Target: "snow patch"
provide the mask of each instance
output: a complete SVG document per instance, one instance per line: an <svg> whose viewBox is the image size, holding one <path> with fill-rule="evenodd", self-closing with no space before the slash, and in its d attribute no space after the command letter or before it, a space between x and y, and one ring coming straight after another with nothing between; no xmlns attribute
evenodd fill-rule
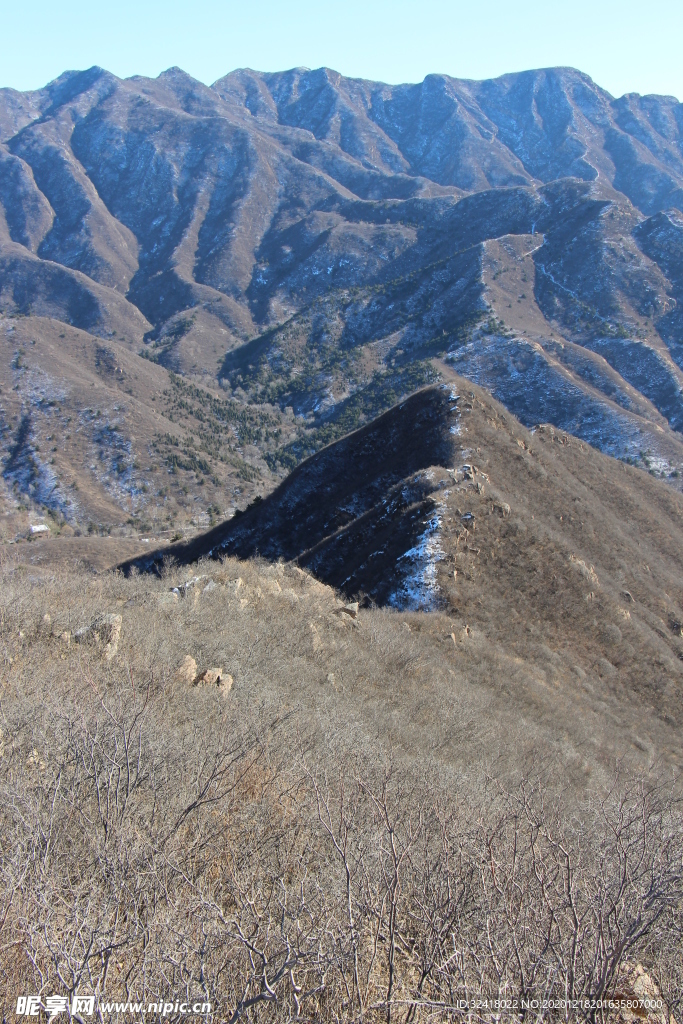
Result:
<svg viewBox="0 0 683 1024"><path fill-rule="evenodd" d="M436 511L426 523L426 527L418 543L399 558L397 564L398 572L406 572L402 582L389 597L388 604L398 610L425 611L435 610L439 603L439 591L437 571L437 563L445 557L440 541L440 535L442 520L440 511Z"/></svg>

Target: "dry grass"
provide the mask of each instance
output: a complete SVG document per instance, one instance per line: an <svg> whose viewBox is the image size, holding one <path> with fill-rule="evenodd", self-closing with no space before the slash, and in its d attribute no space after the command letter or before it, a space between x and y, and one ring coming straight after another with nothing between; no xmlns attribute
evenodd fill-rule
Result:
<svg viewBox="0 0 683 1024"><path fill-rule="evenodd" d="M0 968L6 1012L18 992L96 992L100 1001L203 998L218 1007L212 1019L377 1021L496 1018L492 1005L455 1012L457 1001L481 997L510 1000L588 999L567 1013L550 1008L532 1019L611 1019L591 1009L589 1000L628 993L641 964L680 1019L682 836L677 770L681 763L681 497L665 485L546 428L531 435L481 391L460 383L462 466L430 470L441 522L440 609L427 614L363 607L354 618L336 593L294 565L228 560L165 569L162 577L93 572L51 539L52 561L2 566L0 600L1 679ZM187 655L202 669L218 666L235 679L231 690L192 685L177 673ZM114 653L107 633L76 635L105 615L121 615L121 634Z"/></svg>
<svg viewBox="0 0 683 1024"><path fill-rule="evenodd" d="M460 652L444 629L448 617L363 610L353 620L333 592L292 566L228 562L200 564L197 581L176 597L170 588L188 579L169 572L164 579L63 571L58 578L26 568L5 570L2 591L2 871L0 965L6 1008L19 991L96 992L101 1000L190 995L217 1005L216 1019L426 1020L445 1015L456 999L481 995L518 1000L567 993L587 998L619 989L622 963L644 963L674 1008L680 989L681 824L676 795L665 774L632 770L586 756L583 725L528 718L524 694L497 693L495 655L482 644ZM180 681L175 672L187 653L203 668L219 664L236 679L230 694ZM75 642L75 632L106 612L123 616L116 656L107 659L104 640ZM492 1019L482 1008L469 1019Z"/></svg>

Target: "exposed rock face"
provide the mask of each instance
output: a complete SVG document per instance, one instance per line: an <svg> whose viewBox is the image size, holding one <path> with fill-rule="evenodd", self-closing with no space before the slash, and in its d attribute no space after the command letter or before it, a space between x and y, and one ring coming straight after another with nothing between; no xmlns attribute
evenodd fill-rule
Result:
<svg viewBox="0 0 683 1024"><path fill-rule="evenodd" d="M99 617L87 626L81 628L74 633L73 639L78 643L91 643L103 648L104 657L109 661L117 654L122 624L122 615L113 613L107 613Z"/></svg>
<svg viewBox="0 0 683 1024"><path fill-rule="evenodd" d="M643 1020L648 1024L677 1024L673 1014L669 1013L656 983L641 964L625 964L620 974L616 993L621 1007L615 1012L614 1019L617 1024L634 1024Z"/></svg>
<svg viewBox="0 0 683 1024"><path fill-rule="evenodd" d="M191 686L207 687L215 687L225 694L229 693L233 685L233 677L224 671L222 667L211 667L198 671L195 659L191 655L186 655L176 670L175 677L179 683Z"/></svg>
<svg viewBox="0 0 683 1024"><path fill-rule="evenodd" d="M233 678L228 674L224 673L223 669L218 667L211 667L204 670L197 675L193 682L194 686L213 686L229 692L233 684Z"/></svg>
<svg viewBox="0 0 683 1024"><path fill-rule="evenodd" d="M195 680L197 673L197 664L194 658L190 655L186 655L176 671L176 677L179 682L187 683L191 685Z"/></svg>
<svg viewBox="0 0 683 1024"><path fill-rule="evenodd" d="M271 468L288 467L434 378L426 358L446 355L460 373L487 387L527 425L552 422L616 456L641 460L664 476L678 469L683 418L683 213L683 114L673 98L629 95L615 100L581 73L561 67L473 83L430 74L421 84L394 86L348 79L328 69L267 74L238 70L207 88L174 67L154 80L122 80L96 68L64 75L37 93L0 92L0 304L5 311L51 317L120 343L180 373L199 372L232 389L238 400L267 402L307 417L305 428L266 455Z"/></svg>

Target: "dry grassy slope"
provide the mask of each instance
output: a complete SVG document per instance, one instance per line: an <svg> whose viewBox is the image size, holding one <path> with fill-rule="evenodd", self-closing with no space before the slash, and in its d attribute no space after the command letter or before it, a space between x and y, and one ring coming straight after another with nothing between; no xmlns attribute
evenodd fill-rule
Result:
<svg viewBox="0 0 683 1024"><path fill-rule="evenodd" d="M483 935L483 949L510 919L510 888L535 941L525 963L536 964L548 930L537 925L537 907L555 896L554 887L526 895L525 824L518 802L501 825L501 792L484 775L515 788L524 769L542 785L548 813L542 832L532 818L536 873L542 835L576 841L578 864L591 863L594 843L609 875L572 874L573 910L578 898L583 920L604 920L596 903L584 914L584 890L614 893L632 914L614 941L642 920L619 884L618 865L641 864L641 846L630 842L617 862L594 823L595 803L614 780L615 757L644 766L643 735L665 748L669 733L648 707L615 700L597 679L591 692L569 677L554 687L546 661L507 657L494 639L472 635L465 644L452 644L450 618L363 609L355 620L346 615L332 591L293 566L231 561L199 565L192 584L176 595L170 588L186 579L185 571L164 578L18 569L0 572L0 764L7 795L1 809L22 814L26 834L4 828L6 862L16 870L3 965L9 986L25 964L16 948L35 920L50 942L50 957L72 963L90 920L82 909L96 904L98 927L111 935L108 908L116 920L116 956L106 980L117 997L152 944L165 985L170 949L200 993L208 989L225 1020L238 998L234 978L237 955L217 926L204 926L206 908L218 904L215 921L224 922L236 900L211 887L224 878L244 878L238 921L243 930L248 906L264 918L276 888L291 883L286 907L302 908L289 933L299 949L308 933L301 924L329 891L337 898L321 927L347 919L346 877L339 860L324 843L300 776L302 753L321 785L344 785L346 818L332 788L330 826L347 835L358 888L384 896L373 853L395 847L404 852L407 828L435 820L429 844L419 835L402 862L401 897L425 858L412 916L425 920L425 896L435 889L434 916L441 926L448 881L460 900L483 877L486 901L453 920L451 927ZM680 891L667 881L680 866L680 846L668 847L666 831L633 886L649 913L652 889L674 905ZM51 834L52 860L40 849L40 875L63 880L40 889L22 918L15 907L26 892L36 834ZM384 821L376 806L357 804L365 778L381 793L382 770L389 770L387 823L382 832L365 832L363 815ZM200 669L219 666L235 680L229 692L180 678L177 671L189 655ZM120 616L121 632L114 651L103 636L74 636L103 612ZM379 991L384 961L373 958L373 935L364 923L359 946ZM122 903L158 908L155 918L134 918L134 934L123 930L130 916L115 913ZM662 982L663 960L647 947L632 954ZM544 866L557 870L561 912L568 906L561 859L547 856L541 846ZM190 899L168 898L175 869L189 880ZM634 812L616 803L605 824L622 844L619 821ZM73 765L88 772L89 789L69 786L62 779ZM674 916L661 918L661 941L668 947L680 933ZM657 804L651 815L634 819L658 843ZM282 907L277 904L266 924L281 942ZM216 972L207 978L207 933L215 939ZM303 875L314 878L304 906L294 900ZM447 841L446 851L459 870L453 877L437 854ZM464 820L455 843L446 830L457 813ZM673 945L669 993L681 978ZM421 984L421 960L414 959L406 978ZM571 957L572 931L561 929L562 949ZM88 741L63 750L80 726ZM157 878L164 884L157 900L145 898ZM83 942L94 970L104 958ZM473 835L483 827L489 843L474 846ZM263 882L264 858L272 852L273 869ZM517 961L499 939L492 950ZM499 904L492 903L501 877L506 884ZM64 818L54 811L64 785ZM490 989L494 994L500 977L498 958ZM386 1020L385 1006L364 1020ZM559 823L553 797L562 789ZM393 877L387 860L381 862L389 885ZM126 790L127 761L135 782ZM348 1019L348 1001L335 1016ZM475 403L468 431L481 412ZM292 1019L288 1008L271 1019ZM149 958L143 980L149 992ZM468 992L478 992L478 972ZM158 823L173 830L153 833ZM505 853L514 842L515 861Z"/></svg>
<svg viewBox="0 0 683 1024"><path fill-rule="evenodd" d="M150 677L164 686L168 719L186 727L214 716L218 722L228 700L229 714L244 724L286 717L292 750L300 740L323 756L325 748L373 761L391 756L429 778L434 791L455 795L478 789L486 769L510 783L527 767L544 775L551 789L560 784L577 793L608 778L618 756L643 767L658 756L666 763L681 763L680 731L664 720L647 695L629 691L628 677L601 678L590 666L574 614L559 638L543 609L553 601L532 596L527 585L506 595L510 582L502 575L497 597L485 589L483 574L473 583L459 613L404 613L383 609L362 609L353 620L333 591L296 567L230 559L169 573L165 577L101 574L65 569L56 574L41 568L4 570L2 591L5 607L3 690L18 693L28 680L40 679L44 693L58 692L66 678L106 687L131 676L135 687L142 688ZM60 635L88 625L100 612L122 615L122 632L116 656L107 662L97 645L67 644ZM175 672L188 654L200 667L220 666L235 679L229 697L178 680ZM514 540L503 546L509 558L518 557L512 580L524 579L523 555ZM591 614L608 622L607 584ZM630 628L640 630L648 613L641 595ZM569 573L565 591L568 603L585 597ZM641 671L649 671L654 649L640 653ZM170 589L195 576L199 578L177 596ZM574 664L586 664L586 677L577 675ZM511 618L511 599L520 612Z"/></svg>
<svg viewBox="0 0 683 1024"><path fill-rule="evenodd" d="M606 723L612 714L630 716L637 733L638 709L646 710L639 742L649 751L680 748L676 734L683 712L683 570L681 554L683 535L683 499L664 485L630 467L609 459L576 439L546 426L531 434L481 390L471 389L470 408L461 406L463 455L477 468L472 480L460 483L449 500L451 523L446 525L443 545L448 559L439 564L439 581L452 613L512 657L536 662L541 687L573 690L576 702L568 714L577 714L594 700L604 701ZM452 507L466 508L478 518L465 552L455 538L459 524ZM510 505L509 516L495 509L495 505ZM466 396L468 385L458 382Z"/></svg>
<svg viewBox="0 0 683 1024"><path fill-rule="evenodd" d="M434 561L440 599L431 613L362 612L362 616L389 616L384 621L424 634L430 654L421 662L420 686L443 684L456 669L475 693L495 694L501 717L506 706L517 730L521 718L552 735L558 757L564 743L569 761L630 749L646 760L661 757L679 763L683 754L680 726L683 716L683 565L683 498L671 488L636 469L605 457L583 442L546 426L531 434L483 390L451 374L452 386L461 394L453 467L431 467L431 499L440 519L438 542L442 557ZM387 663L386 671L396 694L405 690L406 668ZM256 537L260 518L270 522L272 498L248 513ZM408 736L424 712L432 730L435 710L424 696ZM217 533L190 546L195 555L216 545ZM350 468L348 491L338 500L347 510L354 483ZM323 506L324 520L334 522L334 509ZM386 464L378 458L378 478ZM227 536L242 527L227 527ZM324 577L329 565L318 566Z"/></svg>
<svg viewBox="0 0 683 1024"><path fill-rule="evenodd" d="M26 536L29 524L44 520L62 541L75 532L110 533L108 564L130 552L129 539L143 532L158 539L197 529L272 487L271 474L246 429L276 429L281 422L287 430L287 418L274 411L252 410L227 421L225 399L218 389L188 388L161 366L141 357L116 335L104 340L50 318L0 317L0 423L6 455L2 466L2 537L5 542ZM50 555L41 541L41 558Z"/></svg>

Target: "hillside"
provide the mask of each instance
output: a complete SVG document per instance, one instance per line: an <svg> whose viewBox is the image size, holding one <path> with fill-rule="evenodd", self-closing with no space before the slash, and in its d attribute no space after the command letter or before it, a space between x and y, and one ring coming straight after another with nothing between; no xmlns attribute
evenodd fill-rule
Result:
<svg viewBox="0 0 683 1024"><path fill-rule="evenodd" d="M616 616L615 589L600 565L600 588L558 552L553 568L569 577L567 596L578 605L560 639L554 638L543 608L541 573L512 605L499 590L479 593L462 615L362 609L353 616L335 592L295 566L224 559L165 574L129 578L68 567L2 569L0 798L0 991L7 1002L39 979L56 994L94 990L105 1018L129 1020L108 1001L163 1002L180 969L188 1000L204 1001L223 1019L282 1021L295 1018L298 1006L317 1019L358 1020L358 1001L368 1022L386 1021L388 1005L418 1022L450 1018L473 1000L488 1020L502 980L509 1000L557 998L560 1008L541 1019L560 1022L567 991L587 1021L595 998L632 1000L662 993L667 1003L635 1006L650 1024L671 1024L664 1006L681 1011L681 818L668 767L680 760L680 732L664 719L676 707L677 672L667 668L669 693L657 671L674 659L673 640L644 585L635 590L630 623ZM655 687L641 692L610 647L614 675L592 668L593 621L622 634L643 669L656 657ZM583 612L588 585L597 597L588 617ZM361 984L353 981L354 941ZM582 648L579 627L591 634Z"/></svg>
<svg viewBox="0 0 683 1024"><path fill-rule="evenodd" d="M208 88L174 68L154 79L120 79L94 68L65 74L36 93L0 92L0 336L6 336L2 390L5 504L18 518L12 537L28 529L20 505L47 506L72 528L160 535L195 529L269 491L301 460L437 378L431 359L444 358L460 373L487 388L527 426L547 421L680 487L683 462L681 271L683 165L680 104L668 97L611 97L582 73L563 68L527 72L484 83L432 75L419 85L394 86L347 79L327 69L269 74L237 70ZM74 351L97 369L100 407L139 466L162 466L130 508L129 494L86 469L81 504L42 500L21 453L53 430L41 407L32 409L30 431L14 400L28 401L15 361L36 365L65 396L80 389ZM87 444L68 465L53 470L63 492L90 462ZM124 365L137 412L122 409L115 367ZM173 393L158 415L148 407L150 394ZM167 469L174 469L170 503L161 494ZM106 442L109 462L121 454Z"/></svg>
<svg viewBox="0 0 683 1024"><path fill-rule="evenodd" d="M679 724L683 715L683 603L681 554L683 499L671 488L546 425L531 433L481 389L453 376L447 385L424 390L364 428L310 457L271 495L212 531L126 563L125 570L160 571L166 558L193 573L196 559L260 556L276 564L297 564L321 580L364 605L433 613L415 626L432 637L434 673L460 664L471 683L488 688L490 679L515 723L521 714L577 745L571 761L585 742L599 759L618 749L651 759L682 760Z"/></svg>
<svg viewBox="0 0 683 1024"><path fill-rule="evenodd" d="M436 523L438 507L430 494L434 489L433 466L450 467L457 461L455 440L457 395L445 386L421 391L360 430L327 447L301 464L265 501L256 501L242 514L186 543L164 548L130 564L149 570L169 558L185 564L207 555L231 555L246 559L259 555L271 561L295 561L311 570L318 578L354 597L361 590L374 601L404 603L398 598L416 570L409 553L415 552L414 561L424 560L417 553L426 545L425 523Z"/></svg>
<svg viewBox="0 0 683 1024"><path fill-rule="evenodd" d="M502 984L509 1000L557 999L539 1019L561 1021L568 992L584 1021L600 997L652 1023L667 1024L682 1008L683 886L680 803L683 701L683 497L672 487L546 424L530 432L482 388L443 369L449 382L421 390L375 420L311 456L270 494L211 531L129 560L122 572L95 572L81 560L114 553L121 539L53 537L15 548L0 568L0 817L1 981L8 992L32 984L38 972L58 991L70 991L85 969L102 1005L142 992L157 1001L168 990L169 962L182 965L184 991L208 1001L224 1019L290 1021L301 1007L314 1019L359 1020L380 1024L395 1007L415 1021L447 1020L478 999L479 1019L490 1020Z"/></svg>
<svg viewBox="0 0 683 1024"><path fill-rule="evenodd" d="M93 994L100 1020L188 1020L168 998L198 1000L202 1019L280 1023L294 1019L349 1022L528 1019L674 1023L683 1013L683 835L680 780L683 740L683 107L670 97L610 96L579 71L558 67L474 83L431 74L422 84L393 86L344 78L331 70L235 71L208 88L174 67L154 80L71 71L33 94L0 89L0 1003L14 1010L16 993Z"/></svg>

